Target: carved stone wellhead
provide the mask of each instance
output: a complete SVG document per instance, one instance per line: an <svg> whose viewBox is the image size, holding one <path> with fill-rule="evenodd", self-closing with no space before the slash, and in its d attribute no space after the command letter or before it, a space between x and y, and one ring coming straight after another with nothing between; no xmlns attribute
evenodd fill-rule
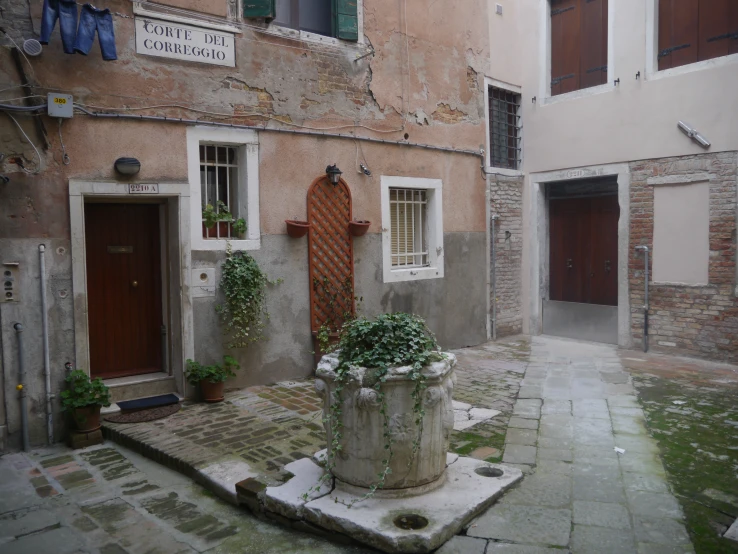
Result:
<svg viewBox="0 0 738 554"><path fill-rule="evenodd" d="M454 420L452 398L455 376L456 357L450 353L444 353L445 358L422 368L426 387L422 394L423 417L421 425L417 426L412 393L416 385L411 376L411 366L389 368L381 388L385 400L392 454L390 472L385 479L384 489L401 489L421 486L439 480L446 468L446 456ZM336 394L336 370L339 364L337 352L324 356L317 367L315 387L322 399L328 445L332 442L330 408L333 403L341 401L340 417L343 427L340 432L342 448L334 460L333 474L340 480L351 485L367 488L376 483L385 466L383 462L389 455L379 393L373 388L376 372L369 368L352 367L343 381L344 385L339 400ZM419 439L418 449L413 455L413 443Z"/></svg>

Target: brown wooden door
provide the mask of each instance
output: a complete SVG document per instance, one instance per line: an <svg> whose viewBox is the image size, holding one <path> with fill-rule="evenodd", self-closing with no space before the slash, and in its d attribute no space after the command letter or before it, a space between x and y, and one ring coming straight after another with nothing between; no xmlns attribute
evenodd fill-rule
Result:
<svg viewBox="0 0 738 554"><path fill-rule="evenodd" d="M159 206L154 204L101 204L91 203L85 205L85 222L89 337L90 341L90 370L92 375L109 378L162 371L162 340L161 335L162 317Z"/></svg>
<svg viewBox="0 0 738 554"><path fill-rule="evenodd" d="M617 248L619 209L617 195L596 197L551 199L549 204L550 238L549 244L550 258L550 277L549 296L550 300L607 305L617 305Z"/></svg>

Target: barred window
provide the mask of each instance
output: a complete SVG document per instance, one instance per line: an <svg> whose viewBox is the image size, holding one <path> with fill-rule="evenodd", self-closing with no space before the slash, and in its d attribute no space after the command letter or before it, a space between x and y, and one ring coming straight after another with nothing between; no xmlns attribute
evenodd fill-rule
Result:
<svg viewBox="0 0 738 554"><path fill-rule="evenodd" d="M489 121L490 143L490 165L494 167L507 168L516 170L520 168L521 154L521 139L520 128L521 124L520 105L521 95L502 89L494 87L489 87Z"/></svg>
<svg viewBox="0 0 738 554"><path fill-rule="evenodd" d="M420 189L411 189L392 188L389 190L390 216L391 266L398 268L424 267L429 265L427 240L428 234L427 227L428 223L427 206L427 191Z"/></svg>
<svg viewBox="0 0 738 554"><path fill-rule="evenodd" d="M238 238L238 234L233 228L233 222L242 217L239 213L238 185L239 181L237 151L237 147L226 145L200 144L200 171L201 193L203 216L203 237L207 239ZM208 221L206 214L211 211L217 214ZM225 212L231 213L232 218L229 222ZM213 225L212 219L217 220Z"/></svg>

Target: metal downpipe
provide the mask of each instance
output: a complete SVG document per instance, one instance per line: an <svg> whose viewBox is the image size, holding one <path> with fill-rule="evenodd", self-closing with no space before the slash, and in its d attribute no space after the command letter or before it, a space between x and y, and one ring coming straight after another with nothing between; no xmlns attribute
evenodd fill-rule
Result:
<svg viewBox="0 0 738 554"><path fill-rule="evenodd" d="M16 333L18 348L18 383L16 387L19 393L21 416L21 429L23 450L29 452L30 448L28 431L27 398L24 384L25 378L25 364L22 334L24 329L22 323L15 323L14 326Z"/></svg>
<svg viewBox="0 0 738 554"><path fill-rule="evenodd" d="M48 316L46 288L45 251L45 244L40 244L39 249L40 277L43 343L44 371L46 396L47 436L47 441L50 446L54 443L53 420L52 402L53 396L51 388L50 362L49 347Z"/></svg>
<svg viewBox="0 0 738 554"><path fill-rule="evenodd" d="M649 322L649 248L646 246L636 246L636 251L643 251L645 258L645 270L644 274L645 278L645 293L643 310L644 316L643 339L643 351L647 353L649 346L648 332Z"/></svg>
<svg viewBox="0 0 738 554"><path fill-rule="evenodd" d="M497 340L497 305L496 282L496 241L495 224L500 215L494 214L491 217L492 222L490 227L491 257L492 281L492 336L493 340Z"/></svg>

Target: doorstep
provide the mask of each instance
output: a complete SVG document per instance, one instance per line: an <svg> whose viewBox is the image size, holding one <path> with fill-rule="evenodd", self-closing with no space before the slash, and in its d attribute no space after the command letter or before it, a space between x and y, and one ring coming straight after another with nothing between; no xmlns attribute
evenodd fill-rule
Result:
<svg viewBox="0 0 738 554"><path fill-rule="evenodd" d="M120 401L129 400L172 393L177 393L176 384L173 376L164 372L157 372L154 373L103 380L104 384L110 389L112 405ZM119 409L108 409L105 413L109 413L119 411Z"/></svg>

